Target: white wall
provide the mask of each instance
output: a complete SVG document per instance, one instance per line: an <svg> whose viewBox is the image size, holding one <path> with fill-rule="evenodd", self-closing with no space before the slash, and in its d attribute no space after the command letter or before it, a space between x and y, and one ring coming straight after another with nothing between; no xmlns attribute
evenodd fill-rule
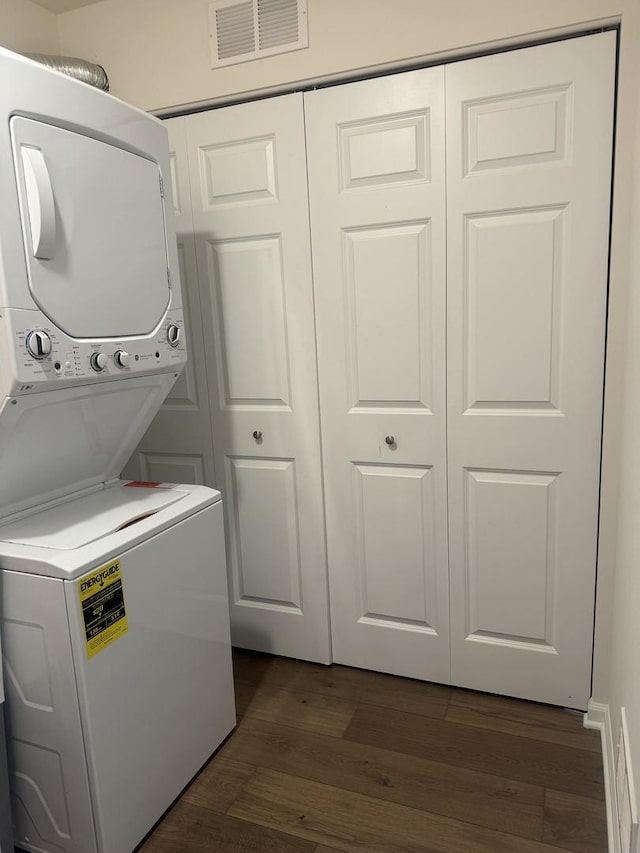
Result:
<svg viewBox="0 0 640 853"><path fill-rule="evenodd" d="M612 705L615 736L621 703L628 707L634 765L640 776L640 452L640 239L640 127L636 128L640 90L640 0L394 0L309 0L310 49L214 71L209 68L207 0L107 0L58 17L62 50L105 65L115 94L143 108L159 111L199 102L208 102L333 75L344 76L377 65L401 65L419 57L434 59L498 42L531 40L567 28L585 29L596 21L620 17L622 26L606 382L599 566L594 663L594 699ZM619 578L614 586L615 564Z"/></svg>
<svg viewBox="0 0 640 853"><path fill-rule="evenodd" d="M593 680L593 698L597 703L610 704L612 692L612 637L613 623L618 619L614 606L615 578L620 540L619 520L625 511L625 498L620 489L621 470L626 469L628 461L622 449L623 407L633 396L633 387L627 384L627 346L633 284L629 268L630 248L639 226L632 221L633 182L629 179L637 160L636 119L640 94L640 1L627 0L622 18L617 109L612 233L604 421L599 548ZM636 659L640 670L640 646ZM636 736L640 742L640 727Z"/></svg>
<svg viewBox="0 0 640 853"><path fill-rule="evenodd" d="M629 234L628 266L625 271L629 284L626 308L628 327L621 385L624 399L621 407L619 433L621 465L618 510L616 569L613 606L610 689L606 700L611 707L614 739L617 743L620 706L626 706L632 757L637 786L640 781L640 241L637 237L640 233L640 58L626 69L625 84L630 95L633 91L635 112L634 116L635 130L628 159L620 165L619 176L629 189L627 203ZM635 57L639 53L637 45L640 41L640 13L635 3Z"/></svg>
<svg viewBox="0 0 640 853"><path fill-rule="evenodd" d="M29 0L0 0L0 46L19 52L59 53L59 39L56 15L42 8Z"/></svg>
<svg viewBox="0 0 640 853"><path fill-rule="evenodd" d="M516 38L618 15L625 0L433 0L309 0L309 49L212 71L209 64L208 0L105 0L58 17L63 52L80 55L107 68L114 94L145 109L155 110L309 79L456 50L501 39Z"/></svg>

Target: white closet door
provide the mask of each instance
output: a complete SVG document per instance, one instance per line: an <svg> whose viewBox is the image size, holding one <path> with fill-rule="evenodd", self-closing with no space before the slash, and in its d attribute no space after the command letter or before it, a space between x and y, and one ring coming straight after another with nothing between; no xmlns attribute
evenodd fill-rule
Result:
<svg viewBox="0 0 640 853"><path fill-rule="evenodd" d="M195 257L195 245L190 193L184 118L175 118L165 122L169 134L171 177L171 194L165 189L165 201L169 213L172 204L177 236L179 266L186 321L185 325L188 353L187 365L122 473L125 478L158 481L200 484L215 486L214 460L200 303Z"/></svg>
<svg viewBox="0 0 640 853"><path fill-rule="evenodd" d="M230 577L232 640L240 646L322 662L330 662L329 627L320 452L315 343L302 95L291 95L193 115L186 119L196 242L206 342L205 353L210 386L217 477L225 499Z"/></svg>
<svg viewBox="0 0 640 853"><path fill-rule="evenodd" d="M332 632L334 660L351 665L438 681L449 680L449 651L445 441L445 330L444 69L435 68L320 90L305 95L314 271L317 316Z"/></svg>
<svg viewBox="0 0 640 853"><path fill-rule="evenodd" d="M452 682L458 685L584 709L589 697L597 530L615 53L614 32L452 64L446 68L448 228L448 418L452 657Z"/></svg>

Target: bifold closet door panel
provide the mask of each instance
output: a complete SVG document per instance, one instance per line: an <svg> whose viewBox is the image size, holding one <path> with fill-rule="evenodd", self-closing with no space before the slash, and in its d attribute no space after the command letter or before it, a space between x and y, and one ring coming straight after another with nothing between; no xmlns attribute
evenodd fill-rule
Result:
<svg viewBox="0 0 640 853"><path fill-rule="evenodd" d="M449 655L445 415L445 294L444 69L435 67L306 93L305 102L319 370L332 633L335 662L437 681L449 681Z"/></svg>
<svg viewBox="0 0 640 853"><path fill-rule="evenodd" d="M610 32L458 63L446 67L448 234L448 445L452 647L452 680L456 685L585 709L590 690L598 504L616 35Z"/></svg>
<svg viewBox="0 0 640 853"><path fill-rule="evenodd" d="M302 95L296 94L191 115L186 120L195 235L205 337L205 358L210 390L217 481L225 499L232 635L234 645L321 662L330 662L329 624L321 474L317 377Z"/></svg>
<svg viewBox="0 0 640 853"><path fill-rule="evenodd" d="M171 177L171 188L165 188L165 201L168 216L173 213L176 228L179 264L185 320L185 331L188 350L188 362L122 473L124 477L138 480L202 484L215 487L215 477L212 435L199 291L198 286L185 131L185 118L168 119L165 123L169 134Z"/></svg>

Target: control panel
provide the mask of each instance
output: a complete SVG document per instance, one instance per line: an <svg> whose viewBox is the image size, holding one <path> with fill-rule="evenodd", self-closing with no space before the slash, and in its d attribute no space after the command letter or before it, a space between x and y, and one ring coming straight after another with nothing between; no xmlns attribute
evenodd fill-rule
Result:
<svg viewBox="0 0 640 853"><path fill-rule="evenodd" d="M183 315L180 309L168 312L163 322L152 335L119 339L105 339L94 341L73 339L54 326L39 312L18 309L11 311L18 384L13 393L43 390L42 382L57 386L75 384L79 381L92 382L147 373L180 371L186 361L186 350Z"/></svg>

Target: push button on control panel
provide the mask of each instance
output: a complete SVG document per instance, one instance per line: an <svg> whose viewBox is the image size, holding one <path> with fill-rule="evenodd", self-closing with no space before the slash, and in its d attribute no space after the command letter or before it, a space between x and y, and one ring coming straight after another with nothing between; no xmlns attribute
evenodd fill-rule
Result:
<svg viewBox="0 0 640 853"><path fill-rule="evenodd" d="M27 336L25 343L28 353L34 358L40 360L44 359L51 353L52 345L51 339L47 333L43 331L30 331Z"/></svg>
<svg viewBox="0 0 640 853"><path fill-rule="evenodd" d="M104 353L100 352L94 352L90 357L90 365L93 370L97 372L102 372L106 368L108 359Z"/></svg>
<svg viewBox="0 0 640 853"><path fill-rule="evenodd" d="M179 327L174 324L170 324L167 329L167 341L171 347L177 347L180 341L181 335L181 331Z"/></svg>
<svg viewBox="0 0 640 853"><path fill-rule="evenodd" d="M121 368L125 368L129 367L130 363L130 354L123 350L117 350L114 355L114 360L117 366Z"/></svg>

